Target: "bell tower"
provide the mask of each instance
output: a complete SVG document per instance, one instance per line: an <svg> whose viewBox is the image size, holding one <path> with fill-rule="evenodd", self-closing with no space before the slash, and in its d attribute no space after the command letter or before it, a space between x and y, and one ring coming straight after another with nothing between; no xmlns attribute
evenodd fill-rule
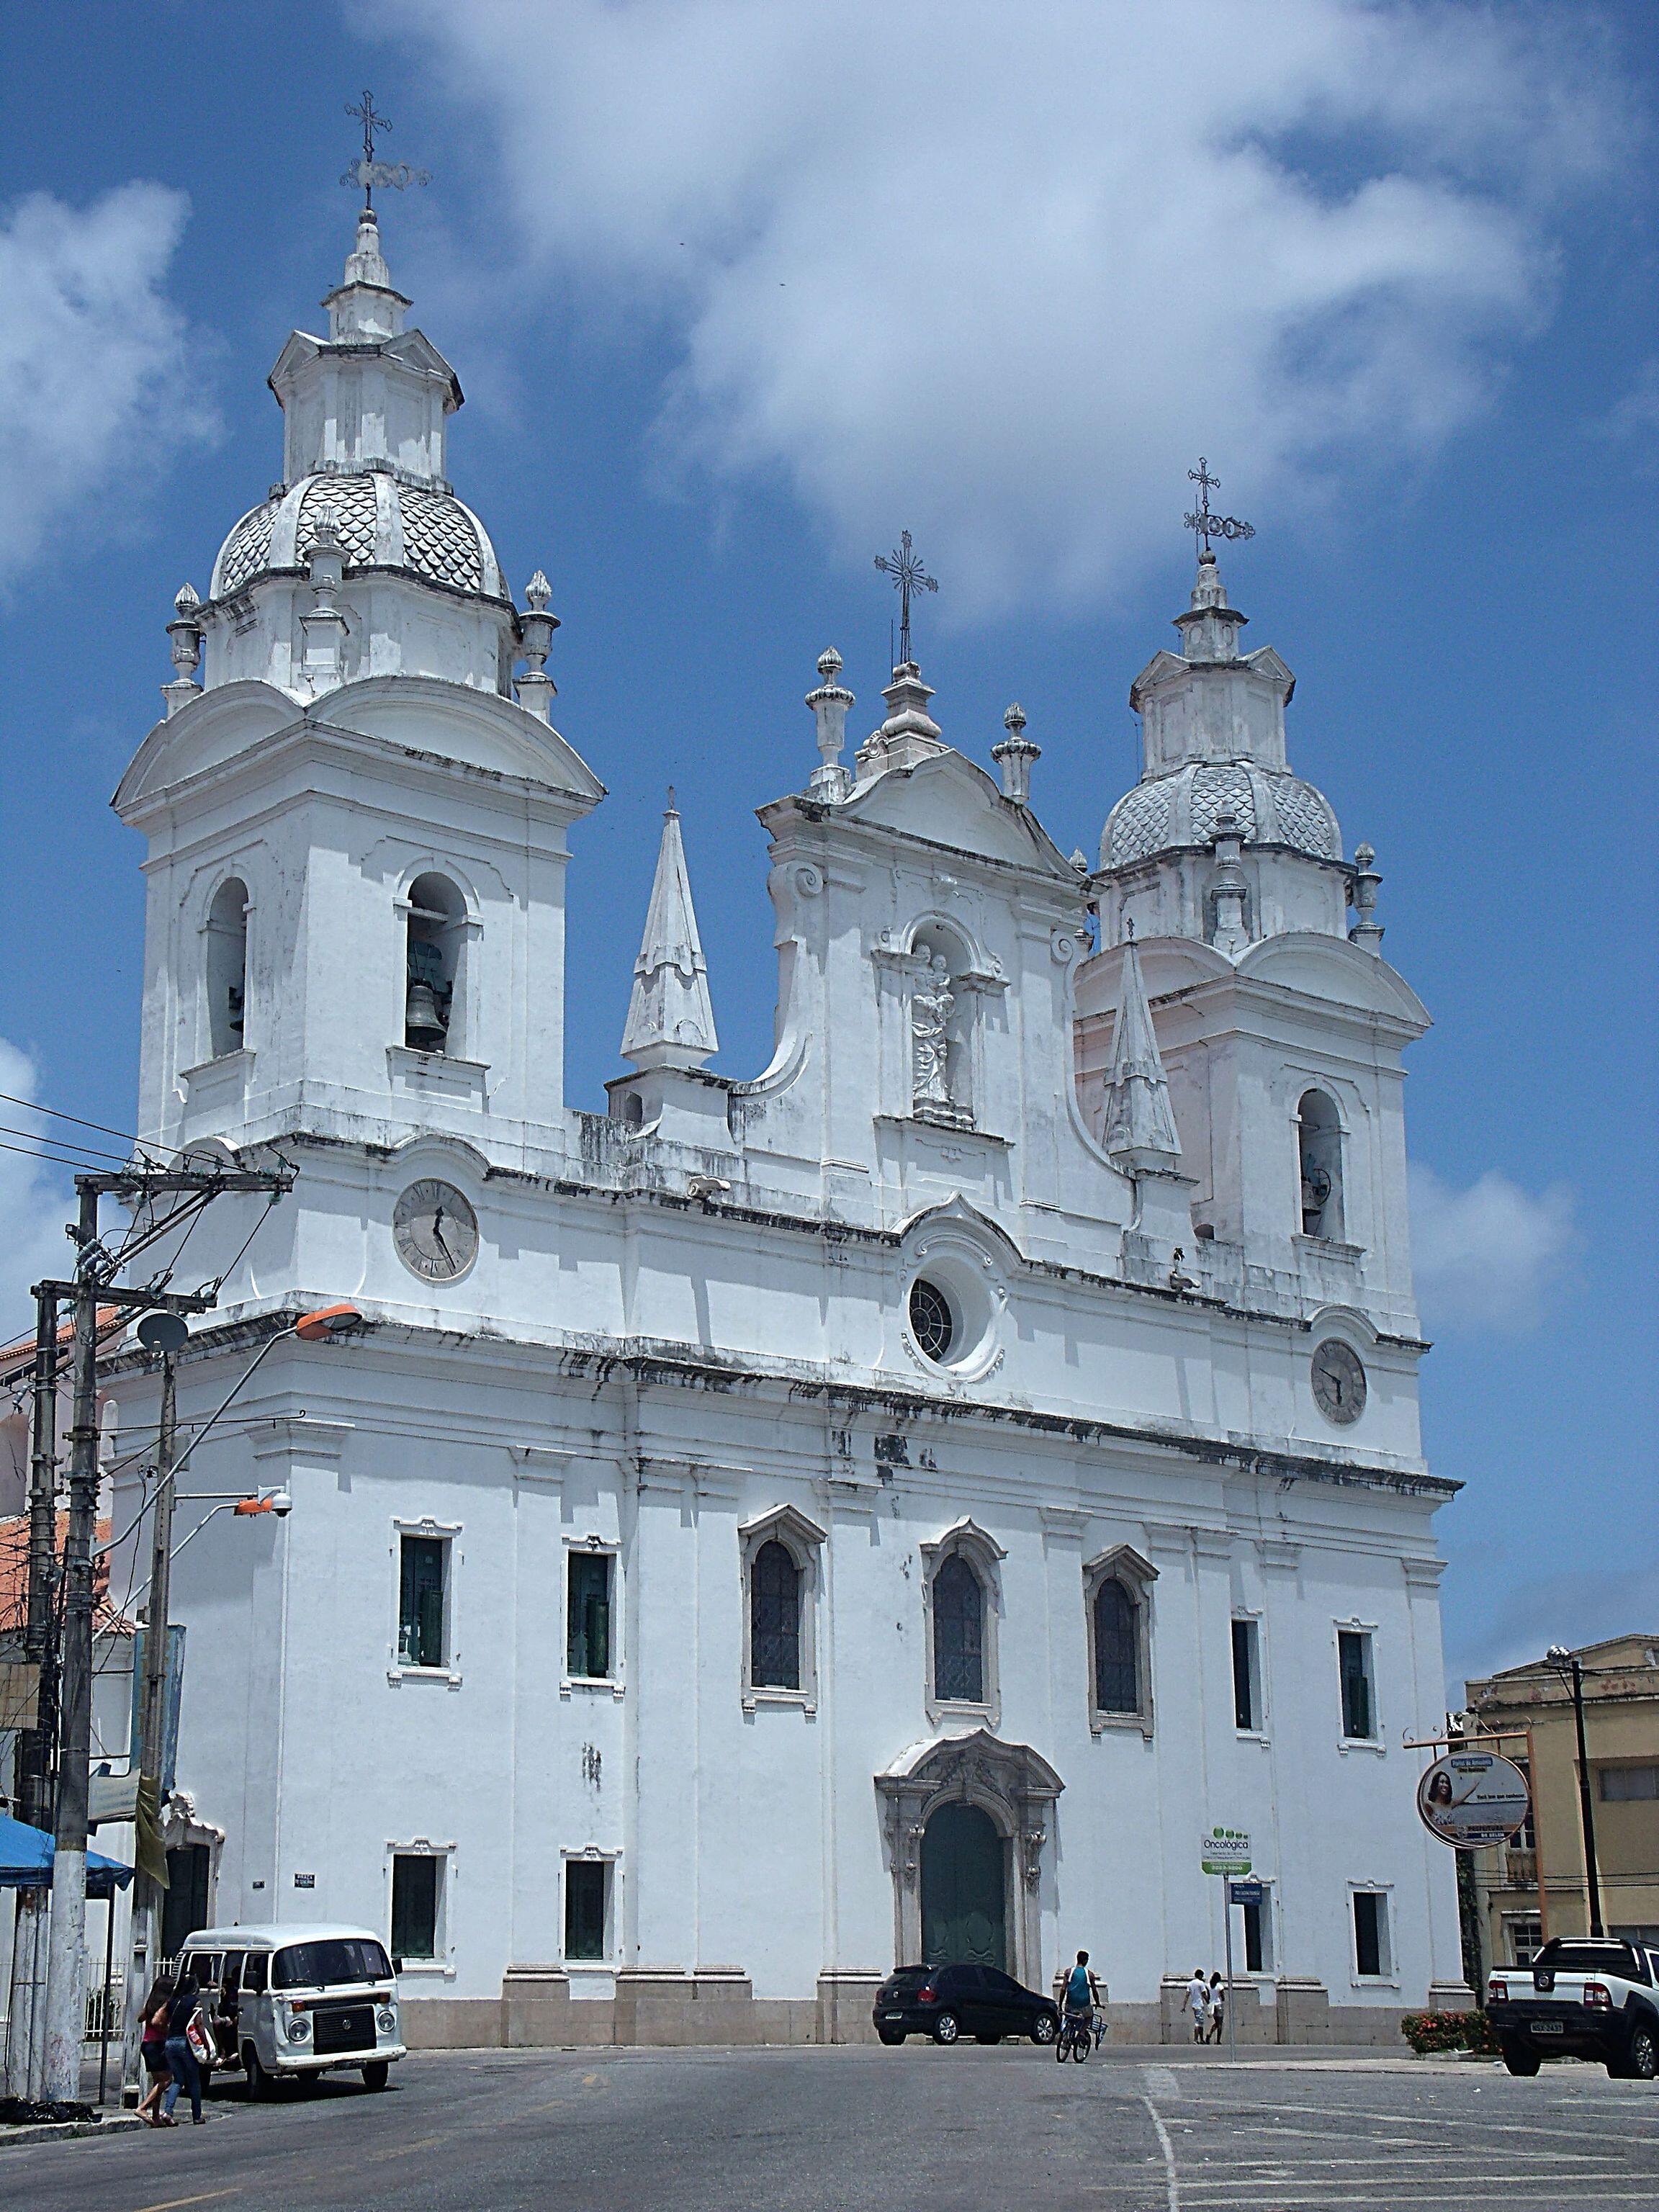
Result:
<svg viewBox="0 0 1659 2212"><path fill-rule="evenodd" d="M1345 860L1338 821L1324 795L1290 769L1285 726L1296 678L1273 647L1243 649L1246 616L1231 604L1216 557L1205 544L1188 607L1175 617L1180 649L1155 653L1129 691L1143 729L1143 777L1110 811L1089 888L1099 921L1099 951L1079 969L1079 1072L1085 1116L1103 1132L1122 1007L1139 1004L1138 969L1177 1126L1182 1166L1194 1181L1188 1263L1218 1291L1255 1282L1304 1314L1344 1306L1389 1332L1415 1332L1407 1212L1402 1051L1430 1023L1419 1000L1381 955L1374 856L1368 846Z"/></svg>
<svg viewBox="0 0 1659 2212"><path fill-rule="evenodd" d="M175 677L163 688L166 710L124 776L113 804L149 844L140 1128L164 1145L216 1137L235 1146L294 1133L392 1146L425 1130L558 1152L563 1147L562 1031L566 831L603 797L603 787L551 724L550 590L539 570L515 607L485 529L448 482L447 427L463 397L454 370L407 318L410 302L393 285L373 208L363 209L323 336L290 334L270 380L284 418L283 480L234 525L214 562L206 599L185 586L168 628Z"/></svg>

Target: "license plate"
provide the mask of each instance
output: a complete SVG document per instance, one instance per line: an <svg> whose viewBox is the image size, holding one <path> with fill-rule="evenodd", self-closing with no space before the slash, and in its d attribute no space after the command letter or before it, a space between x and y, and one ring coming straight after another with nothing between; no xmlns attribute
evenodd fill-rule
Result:
<svg viewBox="0 0 1659 2212"><path fill-rule="evenodd" d="M1558 2021L1533 2022L1530 2033L1536 2036L1559 2036L1565 2033L1565 2024Z"/></svg>
<svg viewBox="0 0 1659 2212"><path fill-rule="evenodd" d="M890 2021L896 2021L902 2020L903 2016L902 2013L895 2012L890 2012L883 2015L884 2019Z"/></svg>

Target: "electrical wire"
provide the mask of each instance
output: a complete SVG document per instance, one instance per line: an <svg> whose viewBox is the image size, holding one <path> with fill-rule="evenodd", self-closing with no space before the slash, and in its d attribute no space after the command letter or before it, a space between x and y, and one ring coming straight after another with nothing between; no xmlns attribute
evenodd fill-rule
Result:
<svg viewBox="0 0 1659 2212"><path fill-rule="evenodd" d="M37 1101L0 1091L0 1102L18 1105L52 1119L67 1121L76 1126L116 1136L131 1145L160 1152L169 1153L179 1159L188 1156L181 1148L155 1145L139 1138L133 1133L86 1119L43 1104Z"/></svg>

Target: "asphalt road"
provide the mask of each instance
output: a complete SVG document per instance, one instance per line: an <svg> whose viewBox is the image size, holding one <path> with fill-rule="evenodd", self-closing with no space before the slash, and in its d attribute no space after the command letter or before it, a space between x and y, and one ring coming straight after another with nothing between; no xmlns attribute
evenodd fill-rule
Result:
<svg viewBox="0 0 1659 2212"><path fill-rule="evenodd" d="M210 2101L209 2124L0 2150L0 2204L50 2212L173 2212L222 2205L227 2212L950 2212L950 2208L1145 2212L1306 2212L1326 2206L1483 2208L1659 2205L1659 2085L1613 2082L1584 2065L1549 2065L1534 2081L1513 2080L1495 2066L1308 2057L1222 2065L1167 2052L1122 2052L1064 2067L1030 2045L935 2050L913 2042L900 2049L431 2053L406 2060L380 2095L343 2078L307 2099L251 2107L229 2088Z"/></svg>

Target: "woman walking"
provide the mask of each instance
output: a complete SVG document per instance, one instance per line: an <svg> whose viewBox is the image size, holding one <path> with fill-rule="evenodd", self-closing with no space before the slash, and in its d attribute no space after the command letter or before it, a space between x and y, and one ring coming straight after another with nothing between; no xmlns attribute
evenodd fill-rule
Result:
<svg viewBox="0 0 1659 2212"><path fill-rule="evenodd" d="M186 1968L179 1978L167 2008L165 2060L171 2079L163 2096L161 2116L163 2124L173 2124L172 2114L181 2085L190 2092L193 2124L203 2124L202 2087L198 2061L189 2034L199 2006L200 1986L196 1975Z"/></svg>
<svg viewBox="0 0 1659 2212"><path fill-rule="evenodd" d="M1212 1971L1209 1993L1209 2023L1208 2041L1218 2045L1222 2039L1227 1997L1227 1991L1218 1971Z"/></svg>
<svg viewBox="0 0 1659 2212"><path fill-rule="evenodd" d="M167 2068L165 2053L168 2012L174 1989L173 1980L167 1975L159 1976L143 2002L141 2014L141 2058L149 2084L137 2108L138 2117L149 2127L174 2124L159 2118L155 2108L172 2078Z"/></svg>

